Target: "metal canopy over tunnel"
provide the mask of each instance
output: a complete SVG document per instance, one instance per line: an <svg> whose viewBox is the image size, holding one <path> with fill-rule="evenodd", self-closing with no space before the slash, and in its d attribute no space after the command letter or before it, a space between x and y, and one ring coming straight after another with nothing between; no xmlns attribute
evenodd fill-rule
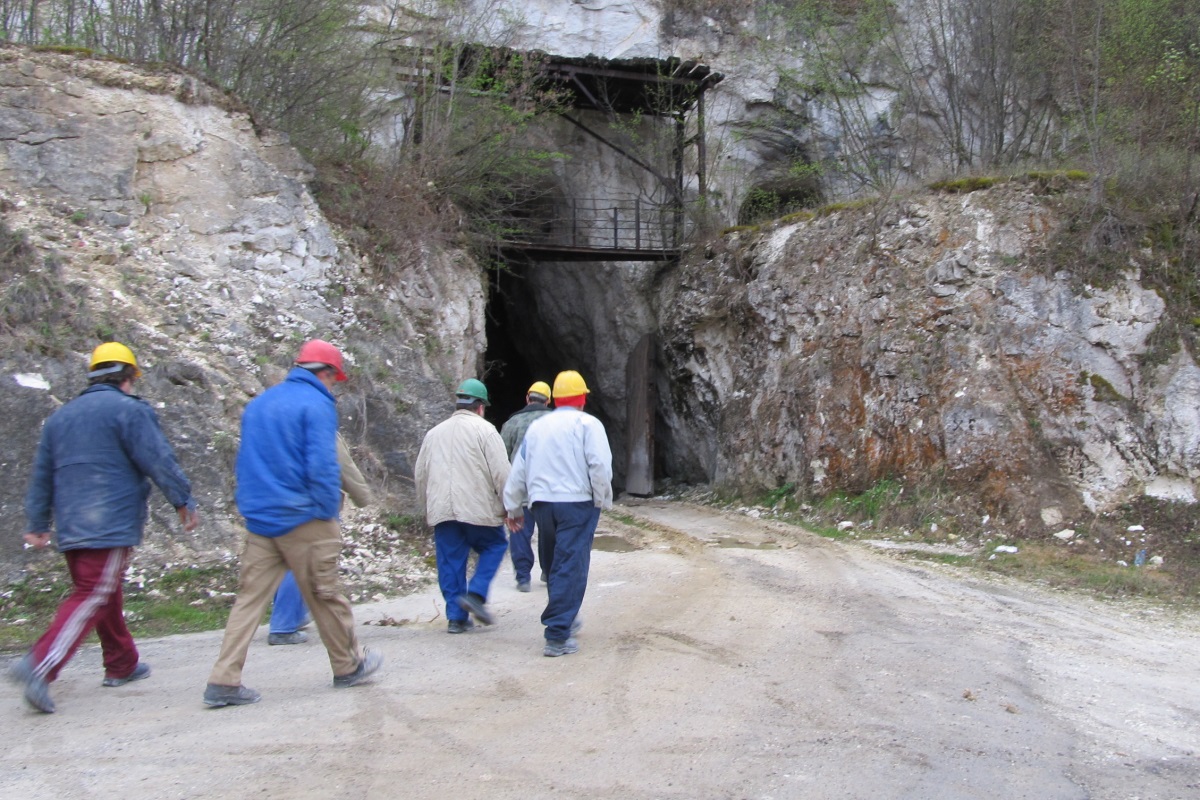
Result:
<svg viewBox="0 0 1200 800"><path fill-rule="evenodd" d="M676 258L687 227L684 169L686 151L696 147L696 197L703 198L707 192L704 94L725 77L698 62L683 59L571 57L471 44L433 48L403 47L404 57L395 59L400 80L430 82L447 92L454 88L454 75L474 74L476 83L485 83L490 68L498 75L515 60L537 64L538 89L551 89L561 101L559 116L652 176L664 199L597 197L561 197L522 217L499 242L500 256L514 260L557 261L662 261ZM591 124L584 114L599 113L613 121L631 115L662 120L671 127L670 164L655 163ZM454 65L446 63L446 52L453 52Z"/></svg>
<svg viewBox="0 0 1200 800"><path fill-rule="evenodd" d="M559 116L654 176L666 192L667 200L658 203L637 199L568 198L549 219L543 220L537 234L504 243L502 254L536 260L569 261L670 260L677 257L685 231L684 161L686 148L695 145L699 198L707 193L704 111L704 93L725 77L694 61L649 58L605 59L593 56L577 58L546 55L542 74L569 98L568 107ZM599 112L613 120L623 114L662 118L674 122L671 165L652 164L585 122L577 111ZM686 137L688 116L694 114L695 133Z"/></svg>

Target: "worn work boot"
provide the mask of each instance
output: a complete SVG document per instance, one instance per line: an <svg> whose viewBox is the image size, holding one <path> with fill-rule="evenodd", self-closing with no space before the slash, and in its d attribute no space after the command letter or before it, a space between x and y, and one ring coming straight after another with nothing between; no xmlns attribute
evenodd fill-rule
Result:
<svg viewBox="0 0 1200 800"><path fill-rule="evenodd" d="M54 713L56 709L54 702L50 695L48 681L34 673L30 657L26 656L11 666L8 672L9 680L24 687L24 698L29 705L35 709L47 713Z"/></svg>
<svg viewBox="0 0 1200 800"><path fill-rule="evenodd" d="M469 619L464 620L448 620L447 634L458 634L465 633L474 628L474 623Z"/></svg>
<svg viewBox="0 0 1200 800"><path fill-rule="evenodd" d="M301 631L295 631L290 633L269 633L268 642L269 645L291 645L300 644L308 641L308 635Z"/></svg>
<svg viewBox="0 0 1200 800"><path fill-rule="evenodd" d="M208 683L202 700L205 704L212 707L222 707L232 705L243 705L257 703L261 698L261 693L243 686L232 686Z"/></svg>
<svg viewBox="0 0 1200 800"><path fill-rule="evenodd" d="M141 680L150 676L151 672L150 665L144 662L139 662L128 676L122 678L107 676L102 680L102 686L107 687L118 687L130 682Z"/></svg>
<svg viewBox="0 0 1200 800"><path fill-rule="evenodd" d="M483 600L476 595L468 593L459 597L458 600L459 605L473 615L477 621L484 625L493 625L495 621L494 617L486 607Z"/></svg>
<svg viewBox="0 0 1200 800"><path fill-rule="evenodd" d="M355 671L347 675L333 677L333 685L337 688L346 688L354 686L362 682L381 667L383 658L380 653L369 650L364 650L364 654Z"/></svg>
<svg viewBox="0 0 1200 800"><path fill-rule="evenodd" d="M542 654L546 657L557 657L565 655L577 653L579 649L577 641L573 637L566 640L547 640Z"/></svg>

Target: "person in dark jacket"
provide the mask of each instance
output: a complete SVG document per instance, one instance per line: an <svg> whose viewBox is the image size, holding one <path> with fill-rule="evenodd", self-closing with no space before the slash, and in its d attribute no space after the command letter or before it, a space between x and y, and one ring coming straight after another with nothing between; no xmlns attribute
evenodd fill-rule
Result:
<svg viewBox="0 0 1200 800"><path fill-rule="evenodd" d="M550 412L548 405L552 395L550 386L545 381L538 381L530 386L526 394L526 406L511 416L504 424L501 430L501 436L507 450L510 462L514 459L527 430L534 420ZM509 546L518 591L528 593L531 589L531 575L534 564L534 555L531 543L535 527L533 515L526 508L522 525L518 530L510 531ZM544 564L545 559L538 558ZM543 582L546 577L543 571Z"/></svg>
<svg viewBox="0 0 1200 800"><path fill-rule="evenodd" d="M259 692L241 685L241 673L251 641L267 606L287 570L291 569L328 653L335 687L353 687L377 670L383 659L378 653L359 648L351 607L338 582L338 559L342 544L337 518L342 494L336 440L338 419L332 389L336 381L346 381L341 352L330 343L314 339L304 344L288 377L250 402L243 413L240 445L236 465L237 488L235 500L249 532L242 557L239 592L229 616L220 651L202 698L211 707L256 703L262 698Z"/></svg>
<svg viewBox="0 0 1200 800"><path fill-rule="evenodd" d="M142 661L123 618L122 580L134 547L142 543L151 480L177 512L185 532L195 529L199 519L190 486L149 404L132 394L133 382L142 375L133 352L123 344L110 341L95 348L90 361L88 389L55 412L44 424L26 497L27 531L23 537L30 546L43 549L50 543L52 526L57 546L66 559L74 591L61 604L48 630L10 671L10 679L24 686L24 697L31 706L49 714L56 710L48 688L85 638L94 628L101 643L105 673L102 686L115 687L150 676L150 666Z"/></svg>

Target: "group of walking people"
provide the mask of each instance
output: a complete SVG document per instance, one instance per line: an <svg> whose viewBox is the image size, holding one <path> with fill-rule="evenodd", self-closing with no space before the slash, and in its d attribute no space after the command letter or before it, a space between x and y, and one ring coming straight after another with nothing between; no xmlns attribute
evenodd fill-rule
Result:
<svg viewBox="0 0 1200 800"><path fill-rule="evenodd" d="M577 371L563 371L556 377L553 388L539 380L526 392L527 405L505 423L500 433L482 417L490 399L484 383L470 378L457 387L455 412L425 435L415 467L417 495L427 523L433 527L440 588L446 603L449 634L468 632L475 622L490 626L496 620L487 606L488 590L507 549L511 550L518 591L530 592L533 561L531 539L536 525L540 568L547 583L548 600L541 619L545 629L544 656L557 657L578 651L574 635L580 627L579 613L586 588L592 542L601 510L612 505L612 456L606 433L600 421L584 411L589 390ZM477 555L476 567L468 579L468 559L473 550ZM547 407L553 397L554 411Z"/></svg>
<svg viewBox="0 0 1200 800"><path fill-rule="evenodd" d="M602 423L583 411L589 389L577 371L558 374L553 387L539 381L529 388L526 406L505 424L503 434L482 417L490 399L484 383L470 378L458 386L455 412L425 435L416 464L417 499L435 536L439 586L445 599L450 634L496 621L487 604L489 588L510 544L519 591L530 591L534 525L539 533L538 558L547 590L544 656L573 654L599 510L611 506L611 453ZM358 644L353 613L339 581L340 534L337 516L346 495L360 507L371 500L367 485L339 435L334 386L347 379L340 350L326 341L305 342L284 380L250 401L242 415L235 501L247 529L238 590L202 699L211 708L256 703L262 695L242 684L241 675L250 645L268 603L275 602L268 639L271 644L296 644L307 638L299 629L311 618L328 653L335 688L359 685L380 668L383 656ZM56 711L49 686L93 629L101 643L105 687L118 687L151 675L124 621L122 581L134 547L142 542L152 481L176 510L185 532L200 522L192 489L150 405L132 392L142 373L131 349L110 341L92 351L86 390L50 416L43 428L26 497L27 546L45 548L53 538L66 560L73 587L45 632L7 672L32 707L47 714ZM467 580L469 552L478 553L476 568Z"/></svg>

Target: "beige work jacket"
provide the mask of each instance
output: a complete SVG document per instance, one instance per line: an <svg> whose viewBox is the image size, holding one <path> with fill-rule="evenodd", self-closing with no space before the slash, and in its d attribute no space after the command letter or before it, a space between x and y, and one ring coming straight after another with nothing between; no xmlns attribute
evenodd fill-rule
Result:
<svg viewBox="0 0 1200 800"><path fill-rule="evenodd" d="M510 466L503 440L494 425L470 410L456 410L452 415L427 433L420 449L415 468L416 493L427 523L431 526L450 520L476 525L497 526L503 523L505 512L502 497Z"/></svg>

